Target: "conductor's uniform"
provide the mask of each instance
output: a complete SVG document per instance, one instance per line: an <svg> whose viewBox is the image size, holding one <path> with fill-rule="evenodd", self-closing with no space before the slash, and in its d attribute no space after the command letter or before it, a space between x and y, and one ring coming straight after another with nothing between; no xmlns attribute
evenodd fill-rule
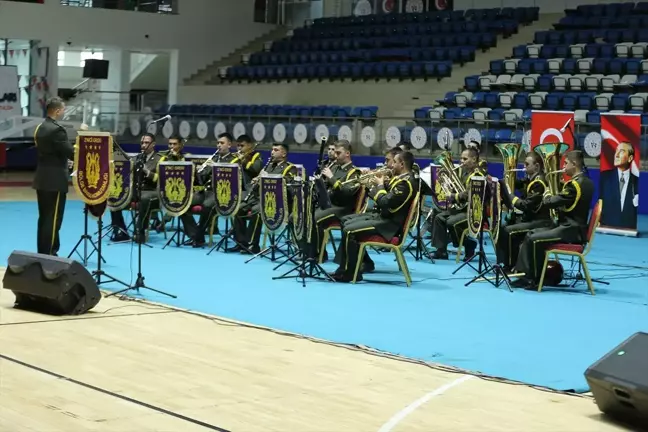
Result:
<svg viewBox="0 0 648 432"><path fill-rule="evenodd" d="M530 231L523 241L516 266L516 270L524 273L527 279L537 281L541 272L545 257L545 251L553 244L562 243L582 244L586 239L590 205L594 191L594 186L592 180L581 172L577 174L564 184L560 194L547 198L543 204L549 209L558 209L559 218L558 225L552 228L541 228Z"/></svg>
<svg viewBox="0 0 648 432"><path fill-rule="evenodd" d="M48 116L36 129L34 136L37 152L37 165L36 172L32 187L36 190L39 214L37 232L37 252L43 254L56 255L60 247L59 232L63 218L69 181L68 160L72 159L74 154L74 146L69 142L66 130L53 119Z"/></svg>
<svg viewBox="0 0 648 432"><path fill-rule="evenodd" d="M340 248L341 265L334 275L336 279L343 281L351 281L359 258L365 260L365 264L369 264L364 257L359 257L359 236L365 236L377 234L388 240L403 234L404 224L410 211L410 206L417 193L413 174L408 172L391 179L387 187L380 185L373 188L369 193L375 203L375 213L363 217L351 218L347 220L343 227Z"/></svg>
<svg viewBox="0 0 648 432"><path fill-rule="evenodd" d="M314 246L316 250L315 256L319 256L321 244L323 237L325 228L335 222L340 223L341 218L347 215L354 214L361 198L359 194L363 192L364 188L358 183L350 180L356 179L360 176L360 172L350 161L342 166L336 165L333 175L330 179L326 179L329 198L331 203L331 207L324 209L319 209L315 211L315 226L316 234ZM342 183L350 181L352 182L345 184Z"/></svg>
<svg viewBox="0 0 648 432"><path fill-rule="evenodd" d="M532 177L528 177L522 180L516 180L515 188L521 191L521 196L517 197L503 184L501 189L504 202L507 208L519 210L522 214L519 222L501 227L496 247L497 262L509 269L515 265L520 249L520 245L528 232L534 229L551 227L552 223L548 208L542 205L543 196L547 188L545 179L543 174L536 174Z"/></svg>

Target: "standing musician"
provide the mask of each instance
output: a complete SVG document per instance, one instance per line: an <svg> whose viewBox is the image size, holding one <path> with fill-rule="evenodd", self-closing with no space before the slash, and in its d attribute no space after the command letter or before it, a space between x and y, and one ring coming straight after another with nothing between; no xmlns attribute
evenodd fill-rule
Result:
<svg viewBox="0 0 648 432"><path fill-rule="evenodd" d="M157 198L157 180L156 169L161 158L160 154L155 152L155 139L154 134L146 133L142 135L140 143L140 154L136 157L131 159L131 163L135 164L138 158L142 158L144 164L142 173L143 177L141 195L141 199L148 203ZM127 230L122 211L118 211L110 212L111 218L111 224L113 228L113 234L111 240L117 242L126 241L130 240ZM133 182L136 184L135 177Z"/></svg>
<svg viewBox="0 0 648 432"><path fill-rule="evenodd" d="M410 205L417 194L412 173L414 158L411 153L401 151L395 155L392 167L395 177L385 186L383 176L378 172L374 178L375 184L369 192L375 203L377 212L361 218L349 218L343 228L340 249L341 263L337 270L330 275L337 281L348 282L353 281L353 276L358 259L363 259L364 266L360 271L357 280L362 281L362 272L367 268L375 268L374 264L366 252L363 257L359 257L359 250L358 235L364 236L378 234L387 239L403 234L404 225L410 210Z"/></svg>
<svg viewBox="0 0 648 432"><path fill-rule="evenodd" d="M63 218L68 189L70 160L74 157L74 146L68 141L67 130L56 122L62 117L66 106L60 98L55 97L46 102L47 118L35 129L34 138L37 151L37 163L36 172L32 187L36 190L38 206L37 253L57 256L60 246L59 233Z"/></svg>
<svg viewBox="0 0 648 432"><path fill-rule="evenodd" d="M526 176L523 180L516 179L515 188L521 192L521 197L516 197L514 191L509 190L504 179L500 180L503 201L507 208L512 210L516 209L522 212L521 220L515 224L501 226L496 246L497 262L504 265L504 271L511 272L517 260L520 246L524 238L529 231L538 228L548 227L552 225L549 209L542 205L543 197L547 187L544 175L542 158L537 152L529 152L524 160Z"/></svg>
<svg viewBox="0 0 648 432"><path fill-rule="evenodd" d="M534 229L527 234L521 246L516 266L516 270L525 274L525 276L513 282L512 287L535 288L540 276L545 258L545 251L555 243L564 243L581 244L586 240L590 205L594 192L594 185L591 179L583 172L584 166L584 159L581 151L576 150L567 152L564 167L564 173L572 178L564 183L560 194L552 196L547 190L542 204L548 209L557 209L560 216L556 227Z"/></svg>
<svg viewBox="0 0 648 432"><path fill-rule="evenodd" d="M199 222L196 222L192 213L188 211L179 217L183 223L185 233L191 240L192 247L201 247L205 245L205 234L213 213L216 206L216 200L212 183L212 166L216 163L231 163L235 157L231 150L231 146L233 139L232 135L228 133L223 133L218 136L217 147L217 151L215 155L198 168L199 170L196 175L199 185L194 192L191 207L201 205L202 209L200 213Z"/></svg>
<svg viewBox="0 0 648 432"><path fill-rule="evenodd" d="M288 184L297 173L297 167L287 161L289 149L288 144L278 143L273 145L270 157L266 165L257 176L252 179L246 195L234 220L234 233L236 241L240 244L244 245L246 249L242 249L238 245L232 248L228 249L228 252L257 253L261 251L259 246L262 228L262 222L260 212L260 177L265 174L281 174Z"/></svg>
<svg viewBox="0 0 648 432"><path fill-rule="evenodd" d="M436 249L432 256L435 259L448 259L447 245L451 240L455 247L458 247L460 239L463 233L468 227L467 214L467 210L458 211L451 208L450 209L439 213L434 217L432 231L432 244ZM465 203L468 197L468 191L472 176L482 176L487 175L478 167L480 166L479 153L474 147L468 147L462 152L461 159L461 180L465 186L466 191L460 194L455 194L449 198L454 202ZM465 247L465 255L464 260L468 260L474 255L476 247L476 242L466 236L464 245Z"/></svg>
<svg viewBox="0 0 648 432"><path fill-rule="evenodd" d="M325 209L319 209L315 211L315 226L312 227L316 234L315 241L315 257L319 256L321 244L325 228L332 223L339 222L342 217L348 215L353 214L358 200L358 194L362 189L359 183L355 182L345 183L358 178L361 172L353 165L351 158L351 145L349 141L345 140L338 140L333 146L335 150L334 158L330 159L329 166L323 169L322 174L322 178L326 183L329 197L332 207Z"/></svg>

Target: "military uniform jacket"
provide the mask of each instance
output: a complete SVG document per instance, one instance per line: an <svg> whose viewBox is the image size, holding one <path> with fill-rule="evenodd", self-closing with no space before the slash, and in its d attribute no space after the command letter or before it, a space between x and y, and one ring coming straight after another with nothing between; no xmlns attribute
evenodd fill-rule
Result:
<svg viewBox="0 0 648 432"><path fill-rule="evenodd" d="M36 172L32 187L37 190L50 191L67 192L69 180L68 160L73 159L74 153L74 146L69 142L66 130L54 120L48 117L37 127L34 136L37 152L37 165Z"/></svg>
<svg viewBox="0 0 648 432"><path fill-rule="evenodd" d="M587 232L590 206L594 192L594 185L591 179L581 172L577 174L565 183L562 188L560 194L548 198L544 203L548 209L559 209L560 220L559 221L560 226L568 227L579 228L583 240Z"/></svg>
<svg viewBox="0 0 648 432"><path fill-rule="evenodd" d="M358 193L361 189L359 183L350 183L342 185L343 182L360 177L360 172L350 161L348 163L342 166L336 165L334 166L333 177L327 180L327 186L329 186L329 195L332 205L338 207L342 207L346 209L352 210L357 203Z"/></svg>
<svg viewBox="0 0 648 432"><path fill-rule="evenodd" d="M266 168L266 173L275 175L280 174L286 179L286 182L290 182L297 174L297 167L286 160L278 163L272 163Z"/></svg>
<svg viewBox="0 0 648 432"><path fill-rule="evenodd" d="M486 173L478 165L474 170L470 172L462 171L461 180L463 183L466 191L458 194L454 194L452 198L456 201L461 202L465 202L468 198L468 192L470 189L470 184L473 177L486 176Z"/></svg>
<svg viewBox="0 0 648 432"><path fill-rule="evenodd" d="M386 189L383 185L376 186L370 191L370 195L375 203L375 208L378 212L379 216L374 226L381 235L387 239L391 239L395 236L402 234L405 222L409 213L411 204L416 195L415 180L411 173L405 173L391 179Z"/></svg>
<svg viewBox="0 0 648 432"><path fill-rule="evenodd" d="M253 152L246 163L242 166L243 172L242 179L243 177L243 190L248 190L249 185L251 181L259 175L263 167L262 163L261 154L257 152ZM231 161L231 163L239 163L240 161L236 155Z"/></svg>
<svg viewBox="0 0 648 432"><path fill-rule="evenodd" d="M532 177L516 181L516 189L521 190L521 197L516 196L505 187L502 189L505 193L507 197L507 205L509 208L513 207L522 211L522 221L525 222L550 218L549 209L542 205L543 197L547 187L544 175L537 174Z"/></svg>

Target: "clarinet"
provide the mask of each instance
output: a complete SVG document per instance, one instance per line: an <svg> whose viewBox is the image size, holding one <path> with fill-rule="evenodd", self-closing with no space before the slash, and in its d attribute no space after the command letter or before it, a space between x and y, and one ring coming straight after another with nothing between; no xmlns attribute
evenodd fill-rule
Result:
<svg viewBox="0 0 648 432"><path fill-rule="evenodd" d="M260 186L260 180L252 184L250 191L243 201L243 203L247 203L251 196L256 193L257 188ZM268 160L268 161L261 171L262 172L266 170L272 161L272 157L271 156Z"/></svg>

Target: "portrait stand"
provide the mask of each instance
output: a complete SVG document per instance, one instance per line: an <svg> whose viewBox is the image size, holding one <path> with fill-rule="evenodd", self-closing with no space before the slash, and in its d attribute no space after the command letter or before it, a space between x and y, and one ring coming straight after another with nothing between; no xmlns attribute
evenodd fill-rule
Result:
<svg viewBox="0 0 648 432"><path fill-rule="evenodd" d="M289 259L301 255L301 260L291 269L279 276L273 278L273 280L286 279L296 277L302 281L302 286L305 287L307 278L325 281L336 282L323 268L318 262L318 258L313 256L315 248L314 241L314 236L308 241L309 234L305 228L305 240L301 249ZM311 186L311 182L298 182L297 187L304 188L304 222L305 226L314 226L315 222L315 211L317 198L317 189ZM310 224L306 222L310 220Z"/></svg>
<svg viewBox="0 0 648 432"><path fill-rule="evenodd" d="M67 257L69 260L75 252L78 254L81 259L84 266L87 266L88 261L91 256L96 252L98 252L98 248L97 245L88 231L88 205L84 203L84 210L83 208L84 218L84 229L83 233L78 241L72 250ZM83 256L78 250L81 245L83 245ZM106 263L105 259L99 254L99 260ZM88 243L92 246L92 250L88 254L89 250ZM99 234L98 238L98 242L101 243L101 237Z"/></svg>
<svg viewBox="0 0 648 432"><path fill-rule="evenodd" d="M145 289L173 298L177 298L177 296L150 287L145 284L145 279L142 273L142 247L143 239L136 243L138 244L138 253L137 276L135 284L128 286L124 289L112 293L106 296L107 297L119 295L131 290L135 290L139 294L141 289ZM144 160L141 153L136 159L134 168L135 180L134 184L135 188L135 194L136 202L140 204L141 198L141 193L144 177L143 173L144 164ZM140 215L140 207L139 204L135 210L135 229L138 230L138 222Z"/></svg>

